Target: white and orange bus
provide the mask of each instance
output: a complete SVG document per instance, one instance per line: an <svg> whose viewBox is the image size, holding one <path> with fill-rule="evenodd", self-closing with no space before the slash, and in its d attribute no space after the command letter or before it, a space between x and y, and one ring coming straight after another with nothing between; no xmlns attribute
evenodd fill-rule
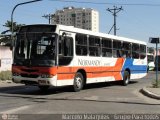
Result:
<svg viewBox="0 0 160 120"><path fill-rule="evenodd" d="M74 26L54 25L46 25L40 24L38 25L29 25L21 27L17 35L17 39L15 40L14 55L13 65L12 66L13 82L17 83L21 83L31 85L37 85L40 89L45 90L52 86L63 86L72 85L74 90L75 91L79 91L83 88L85 84L92 83L114 81L122 81L123 85L127 85L131 79L138 79L144 77L147 73L147 66L146 43L141 41L131 39L102 33L94 32L73 27Z"/></svg>

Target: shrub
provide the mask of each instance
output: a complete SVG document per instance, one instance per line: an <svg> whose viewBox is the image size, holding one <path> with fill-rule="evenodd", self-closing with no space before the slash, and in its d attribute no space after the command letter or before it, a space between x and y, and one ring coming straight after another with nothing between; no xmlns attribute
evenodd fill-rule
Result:
<svg viewBox="0 0 160 120"><path fill-rule="evenodd" d="M12 79L12 75L11 71L1 71L0 74L0 80L4 80L2 81L7 80L11 80Z"/></svg>

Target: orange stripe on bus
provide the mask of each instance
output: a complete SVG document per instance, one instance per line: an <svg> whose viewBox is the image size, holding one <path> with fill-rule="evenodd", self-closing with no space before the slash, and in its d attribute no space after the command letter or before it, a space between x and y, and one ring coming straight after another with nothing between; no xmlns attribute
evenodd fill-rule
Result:
<svg viewBox="0 0 160 120"><path fill-rule="evenodd" d="M56 75L57 73L57 67L33 67L19 66L12 66L12 72L15 73L20 73L18 74L22 73L26 74L24 73L29 74L38 74L36 75L47 74ZM35 71L33 72L27 72L29 71Z"/></svg>
<svg viewBox="0 0 160 120"><path fill-rule="evenodd" d="M85 67L86 66L82 67L58 67L57 73L58 77L58 81L59 80L74 79L74 76L76 72L80 69L82 69L86 71L87 77L88 78L104 77L107 77L112 76L116 79L114 80L120 80L122 79L121 72L122 67L124 62L124 59L123 58L119 58L116 63L115 66L98 67L94 66L96 67L87 67L89 66Z"/></svg>
<svg viewBox="0 0 160 120"><path fill-rule="evenodd" d="M89 78L106 77L112 76L116 79L114 80L121 80L122 78L121 74L121 70L123 66L124 60L123 58L119 58L116 63L115 66L103 66L105 67L99 66L93 66L91 67L87 66L83 66L77 67L69 66L63 67L65 66L55 67L33 67L17 66L13 66L12 68L12 72L18 73L35 74L39 75L43 74L47 74L56 75L57 73L58 80L61 80L74 79L75 73L80 69L86 70L85 71L88 79ZM27 72L27 70L35 70L35 72Z"/></svg>

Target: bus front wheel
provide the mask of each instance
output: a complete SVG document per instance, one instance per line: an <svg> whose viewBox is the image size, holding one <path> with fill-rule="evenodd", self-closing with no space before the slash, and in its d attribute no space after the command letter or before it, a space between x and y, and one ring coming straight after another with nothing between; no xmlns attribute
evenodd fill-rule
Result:
<svg viewBox="0 0 160 120"><path fill-rule="evenodd" d="M78 72L75 74L73 86L73 90L76 92L78 92L83 89L84 83L84 79L83 75L79 72Z"/></svg>
<svg viewBox="0 0 160 120"><path fill-rule="evenodd" d="M123 79L122 83L125 87L126 86L129 84L130 80L130 75L128 71L124 71Z"/></svg>

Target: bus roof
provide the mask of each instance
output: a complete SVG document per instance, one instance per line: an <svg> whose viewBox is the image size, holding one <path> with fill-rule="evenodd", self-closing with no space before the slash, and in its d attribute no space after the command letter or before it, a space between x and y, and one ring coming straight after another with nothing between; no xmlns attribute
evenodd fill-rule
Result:
<svg viewBox="0 0 160 120"><path fill-rule="evenodd" d="M132 39L124 37L117 36L109 34L97 32L95 32L88 30L83 29L74 27L75 26L69 26L61 25L57 24L57 27L61 30L65 30L65 31L78 33L87 34L91 35L98 36L111 39L120 40L128 42L137 43L143 44L146 45L148 44L146 42L134 39Z"/></svg>
<svg viewBox="0 0 160 120"><path fill-rule="evenodd" d="M118 36L113 35L105 33L95 32L88 30L83 29L74 27L75 26L68 26L64 25L56 24L57 28L60 30L65 31L77 33L86 34L96 36L107 38L117 40L128 42L134 43L138 43L142 44L147 45L147 43L143 41L138 40L124 37ZM41 26L46 25L50 26L54 26L56 25L47 24L32 24L30 25L24 25L27 26L36 26L43 25Z"/></svg>

